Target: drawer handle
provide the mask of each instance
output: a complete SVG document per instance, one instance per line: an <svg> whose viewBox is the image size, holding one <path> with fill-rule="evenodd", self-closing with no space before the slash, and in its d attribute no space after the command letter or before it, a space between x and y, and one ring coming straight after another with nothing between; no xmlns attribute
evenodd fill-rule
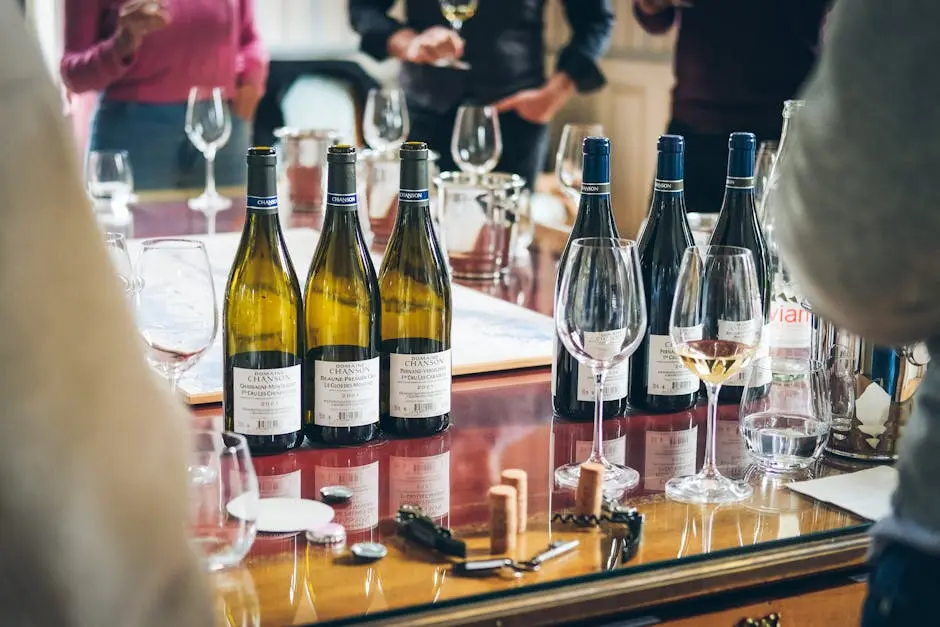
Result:
<svg viewBox="0 0 940 627"><path fill-rule="evenodd" d="M743 619L735 626L738 627L781 627L780 616L778 613L772 613L762 618L756 619L749 618Z"/></svg>

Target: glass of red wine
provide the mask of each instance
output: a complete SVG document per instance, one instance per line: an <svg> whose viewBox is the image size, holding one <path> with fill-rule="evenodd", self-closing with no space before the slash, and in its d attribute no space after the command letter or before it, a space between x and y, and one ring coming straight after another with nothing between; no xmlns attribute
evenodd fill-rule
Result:
<svg viewBox="0 0 940 627"><path fill-rule="evenodd" d="M748 499L752 491L746 482L729 479L719 472L716 461L717 404L720 387L725 381L749 365L758 347L764 322L761 298L753 255L749 249L727 246L689 247L684 253L670 319L670 335L675 349L683 364L704 383L708 397L706 452L702 470L697 474L671 478L666 484L665 491L668 498L687 503L732 503Z"/></svg>
<svg viewBox="0 0 940 627"><path fill-rule="evenodd" d="M171 388L175 393L181 375L195 364L214 343L218 329L218 310L215 289L209 260L204 243L195 240L167 238L145 240L142 244L138 264L138 289L135 296L137 324L147 348L147 358L152 367L169 381Z"/></svg>

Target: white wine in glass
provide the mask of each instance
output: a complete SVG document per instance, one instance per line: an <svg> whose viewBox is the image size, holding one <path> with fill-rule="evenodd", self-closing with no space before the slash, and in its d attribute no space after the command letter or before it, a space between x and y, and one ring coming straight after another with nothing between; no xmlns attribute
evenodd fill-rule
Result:
<svg viewBox="0 0 940 627"><path fill-rule="evenodd" d="M478 0L440 0L441 11L444 17L451 26L454 31L459 35L464 23L475 15L478 7ZM469 64L458 59L446 59L438 61L434 65L441 67L447 67L466 70L471 68Z"/></svg>

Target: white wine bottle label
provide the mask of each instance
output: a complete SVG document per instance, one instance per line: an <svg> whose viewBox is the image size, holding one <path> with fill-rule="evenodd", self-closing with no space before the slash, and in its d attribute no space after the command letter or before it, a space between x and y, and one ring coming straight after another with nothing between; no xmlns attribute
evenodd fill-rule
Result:
<svg viewBox="0 0 940 627"><path fill-rule="evenodd" d="M347 531L359 531L371 529L378 526L380 518L380 495L379 462L375 461L367 465L341 468L320 466L314 466L315 494L319 494L321 488L328 486L347 486L354 494L347 506L336 508L334 521L344 526Z"/></svg>
<svg viewBox="0 0 940 627"><path fill-rule="evenodd" d="M278 475L258 475L259 495L262 498L274 498L278 497L289 498L302 498L302 471L298 469L289 473Z"/></svg>
<svg viewBox="0 0 940 627"><path fill-rule="evenodd" d="M770 323L770 348L804 349L810 347L812 340L812 316L809 311L797 304L776 299L771 302Z"/></svg>
<svg viewBox="0 0 940 627"><path fill-rule="evenodd" d="M429 189L417 189L415 190L399 189L399 202L425 202L429 201Z"/></svg>
<svg viewBox="0 0 940 627"><path fill-rule="evenodd" d="M602 448L605 458L610 462L615 464L626 465L626 436L620 437L603 441ZM574 463L580 463L587 460L590 456L592 449L593 441L576 441L575 448L575 456Z"/></svg>
<svg viewBox="0 0 940 627"><path fill-rule="evenodd" d="M390 416L397 418L426 418L439 416L450 412L451 404L452 367L451 349L436 353L416 354L390 354Z"/></svg>
<svg viewBox="0 0 940 627"><path fill-rule="evenodd" d="M609 359L622 352L622 347L626 334L626 329L616 329L607 331L584 333L584 348L586 353L595 359ZM603 388L605 401L619 400L627 396L629 381L628 361L624 360L608 370ZM591 402L595 400L595 384L592 368L583 364L579 363L578 368L578 401Z"/></svg>
<svg viewBox="0 0 940 627"><path fill-rule="evenodd" d="M278 197L276 196L265 197L257 196L247 196L246 203L248 211L269 213L270 212L276 212L278 208Z"/></svg>
<svg viewBox="0 0 940 627"><path fill-rule="evenodd" d="M757 349L749 365L729 378L723 385L741 387L748 385L753 364L760 363L767 365L766 359L770 354L770 324L763 327ZM736 321L718 320L718 339L742 342L750 345L753 340L755 325L760 324L756 321ZM761 386L770 382L771 374L768 368L760 368L760 380L750 381L750 386Z"/></svg>
<svg viewBox="0 0 940 627"><path fill-rule="evenodd" d="M327 193L327 205L340 209L356 209L358 205L357 193L348 193L344 194L334 193Z"/></svg>
<svg viewBox="0 0 940 627"><path fill-rule="evenodd" d="M263 436L279 435L299 431L301 427L302 404L301 365L271 369L259 369L233 368L234 402L234 426L236 432L244 435Z"/></svg>
<svg viewBox="0 0 940 627"><path fill-rule="evenodd" d="M416 505L422 508L425 514L433 519L447 516L450 511L450 452L446 452L429 457L403 457L391 456L389 462L389 505L393 513L403 505Z"/></svg>
<svg viewBox="0 0 940 627"><path fill-rule="evenodd" d="M647 431L645 438L645 454L643 476L645 490L664 491L666 482L673 477L694 474L696 469L697 433L697 426L690 429L664 432Z"/></svg>
<svg viewBox="0 0 940 627"><path fill-rule="evenodd" d="M319 426L332 427L354 427L375 424L379 419L379 389L380 359L376 358L358 361L329 361L315 360L314 365L314 423Z"/></svg>
<svg viewBox="0 0 940 627"><path fill-rule="evenodd" d="M697 392L700 384L696 375L683 365L674 348L671 336L667 335L651 335L649 337L649 347L647 371L648 394L666 396L685 395ZM686 341L700 340L702 336L702 326L687 328L683 336Z"/></svg>

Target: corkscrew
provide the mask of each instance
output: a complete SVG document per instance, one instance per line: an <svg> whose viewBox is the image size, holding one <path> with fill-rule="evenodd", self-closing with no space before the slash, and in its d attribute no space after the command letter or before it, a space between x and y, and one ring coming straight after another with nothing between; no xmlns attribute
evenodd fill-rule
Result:
<svg viewBox="0 0 940 627"><path fill-rule="evenodd" d="M453 537L450 529L444 528L435 524L432 519L425 515L423 511L419 506L411 505L402 505L399 509L395 518L399 535L420 545L448 556L464 558L467 550L465 542Z"/></svg>
<svg viewBox="0 0 940 627"><path fill-rule="evenodd" d="M529 559L521 562L517 562L508 558L499 558L468 561L453 565L453 573L458 576L482 576L495 575L517 577L526 572L537 572L545 562L554 559L571 552L579 546L580 540L571 540L569 541L556 541L549 544L547 548Z"/></svg>

